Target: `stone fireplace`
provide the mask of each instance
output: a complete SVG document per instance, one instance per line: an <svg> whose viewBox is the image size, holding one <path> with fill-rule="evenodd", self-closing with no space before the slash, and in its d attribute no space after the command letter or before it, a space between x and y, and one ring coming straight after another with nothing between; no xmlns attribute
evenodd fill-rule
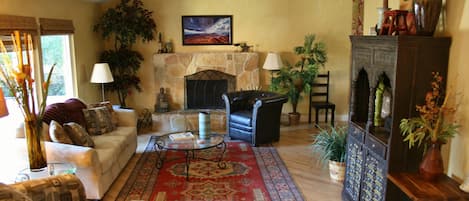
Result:
<svg viewBox="0 0 469 201"><path fill-rule="evenodd" d="M226 119L223 108L224 108L223 102L219 102L219 105L211 108L207 105L216 105L210 101L222 101L221 96L222 91L248 90L260 87L259 74L258 54L253 52L210 52L204 53L198 52L192 53L153 54L154 76L154 80L155 89L164 88L169 97L170 108L170 112L164 113L157 113L153 115L153 131L161 132L187 130L196 130L198 126L198 111L210 109L211 113L211 129L224 132L226 128ZM188 99L196 98L196 103L198 105L197 98L204 98L209 97L212 99L194 108L188 105ZM196 92L188 92L186 87L190 85Z"/></svg>
<svg viewBox="0 0 469 201"><path fill-rule="evenodd" d="M212 77L207 80L214 80L219 78L212 79L213 75L225 77L232 76L235 84L228 84L228 91L253 89L260 86L259 77L258 54L251 52L246 53L236 52L210 52L206 53L185 53L163 54L154 54L153 59L155 78L155 90L161 87L165 88L169 96L170 110L175 111L182 110L187 108L186 99L186 77L192 78L194 76ZM195 73L208 71L199 75ZM215 71L221 72L222 74L213 73Z"/></svg>

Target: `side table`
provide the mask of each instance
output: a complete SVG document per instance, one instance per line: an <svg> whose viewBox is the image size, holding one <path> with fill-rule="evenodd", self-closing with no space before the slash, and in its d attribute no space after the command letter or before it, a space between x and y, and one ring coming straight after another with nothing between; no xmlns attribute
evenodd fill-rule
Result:
<svg viewBox="0 0 469 201"><path fill-rule="evenodd" d="M436 181L432 182L425 181L418 173L388 173L388 179L398 187L401 191L405 193L408 198L415 201L430 201L449 200L469 200L469 193L464 192L459 189L459 185L457 182L445 175Z"/></svg>
<svg viewBox="0 0 469 201"><path fill-rule="evenodd" d="M32 172L29 168L26 168L20 171L17 175L15 179L15 182L20 182L29 180L33 179L37 179L46 177L51 176L65 174L75 174L76 172L76 168L73 164L69 163L51 162L47 164L47 168L44 168L44 170L36 172Z"/></svg>

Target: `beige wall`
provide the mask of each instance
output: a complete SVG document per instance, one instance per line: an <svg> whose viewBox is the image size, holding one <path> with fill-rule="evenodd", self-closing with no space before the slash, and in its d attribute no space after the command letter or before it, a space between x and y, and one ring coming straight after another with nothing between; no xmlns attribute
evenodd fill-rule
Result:
<svg viewBox="0 0 469 201"><path fill-rule="evenodd" d="M348 111L348 100L349 88L349 68L350 43L348 37L351 31L351 15L352 1L348 0L325 1L315 0L293 0L289 1L281 0L200 0L196 1L188 0L169 1L165 0L144 0L145 7L153 11L158 31L162 32L164 40L172 40L176 52L238 51L239 47L229 46L182 46L181 35L181 15L233 15L233 43L246 42L250 45L254 45L253 50L260 53L260 69L268 51L274 51L281 52L282 57L292 63L296 61L292 54L293 47L303 44L304 35L310 33L317 34L317 38L325 42L327 46L329 59L326 69L331 71L332 81L331 89L332 93L331 100L338 105L336 115L346 115ZM133 94L129 99L129 105L140 109L145 107L153 109L158 90L153 87L153 69L151 61L152 55L156 50L156 42L145 44L140 44L134 47L143 53L145 60L139 72L143 88L143 93ZM261 81L263 88L267 89L270 79L270 73L261 69ZM306 118L308 113L306 101L300 103L299 110ZM287 103L284 108L285 113L291 111L291 105ZM117 0L107 3L104 7L114 5Z"/></svg>
<svg viewBox="0 0 469 201"><path fill-rule="evenodd" d="M92 30L92 27L99 15L99 5L79 0L1 0L0 14L5 14L25 16L64 19L68 19L73 20L75 31L74 37L75 45L76 67L75 72L77 76L78 96L88 102L100 100L99 85L89 83L89 81L93 64L97 61L99 53L102 49L103 43Z"/></svg>
<svg viewBox="0 0 469 201"><path fill-rule="evenodd" d="M454 97L458 105L456 115L456 119L461 125L459 135L454 138L451 143L448 144L446 148L450 148L448 172L449 176L454 176L458 178L464 178L464 176L469 176L469 128L468 124L469 116L469 83L467 79L469 76L469 45L469 1L460 1L448 0L446 4L446 31L437 34L452 36L452 43L450 53L448 84L456 94Z"/></svg>

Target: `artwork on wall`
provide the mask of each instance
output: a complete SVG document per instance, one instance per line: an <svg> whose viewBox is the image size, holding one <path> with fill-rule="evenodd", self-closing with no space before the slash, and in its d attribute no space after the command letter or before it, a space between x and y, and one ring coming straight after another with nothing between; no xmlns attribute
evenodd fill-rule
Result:
<svg viewBox="0 0 469 201"><path fill-rule="evenodd" d="M232 15L205 15L203 16L199 15L197 16L182 16L182 29L183 45L232 45Z"/></svg>

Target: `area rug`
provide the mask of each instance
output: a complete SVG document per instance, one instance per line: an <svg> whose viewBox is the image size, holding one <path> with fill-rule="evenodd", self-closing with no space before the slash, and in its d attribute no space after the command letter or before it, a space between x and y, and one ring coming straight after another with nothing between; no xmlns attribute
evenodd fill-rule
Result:
<svg viewBox="0 0 469 201"><path fill-rule="evenodd" d="M238 141L227 141L227 147L222 160L228 165L223 169L219 168L216 162L201 160L192 161L189 170L189 181L186 180L184 153L180 152L168 151L162 169L156 169L157 155L154 150L153 144L158 137L152 136L145 150L118 196L117 200L174 201L270 201L303 201L302 196L293 181L289 173L274 147L270 146L252 147L247 143ZM209 149L197 152L197 156L210 159L220 154L221 149Z"/></svg>

